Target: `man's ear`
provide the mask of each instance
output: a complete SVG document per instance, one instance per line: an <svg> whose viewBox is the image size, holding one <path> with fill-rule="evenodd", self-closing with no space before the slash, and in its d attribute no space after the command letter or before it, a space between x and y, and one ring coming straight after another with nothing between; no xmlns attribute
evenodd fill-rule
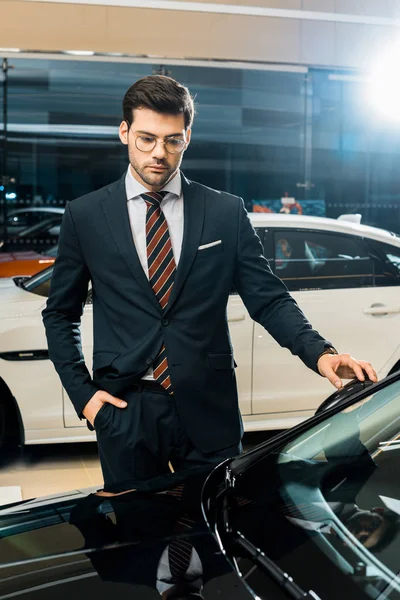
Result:
<svg viewBox="0 0 400 600"><path fill-rule="evenodd" d="M120 140L124 145L128 145L128 141L129 127L127 122L126 121L122 121L119 127L119 136Z"/></svg>

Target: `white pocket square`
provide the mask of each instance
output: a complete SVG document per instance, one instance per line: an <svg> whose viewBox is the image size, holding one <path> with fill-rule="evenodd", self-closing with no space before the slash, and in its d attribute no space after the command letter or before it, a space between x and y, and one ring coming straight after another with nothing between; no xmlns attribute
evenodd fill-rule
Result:
<svg viewBox="0 0 400 600"><path fill-rule="evenodd" d="M202 245L198 247L198 250L202 250L208 248L218 245L222 243L222 240L218 240L207 244Z"/></svg>

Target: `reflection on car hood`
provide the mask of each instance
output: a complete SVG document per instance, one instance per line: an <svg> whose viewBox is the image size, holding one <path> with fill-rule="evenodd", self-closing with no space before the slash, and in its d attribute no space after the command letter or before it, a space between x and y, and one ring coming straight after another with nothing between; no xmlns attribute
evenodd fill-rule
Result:
<svg viewBox="0 0 400 600"><path fill-rule="evenodd" d="M200 492L204 479L202 474L174 481L171 474L170 484L157 491L134 491L117 497L105 499L87 491L55 496L37 501L20 502L0 510L0 578L1 596L25 595L45 589L51 598L56 593L61 597L109 597L116 594L141 600L161 597L161 593L174 589L180 590L182 597L193 598L248 600L252 598L218 548L214 538L207 528L200 511ZM173 560L178 557L178 568Z"/></svg>

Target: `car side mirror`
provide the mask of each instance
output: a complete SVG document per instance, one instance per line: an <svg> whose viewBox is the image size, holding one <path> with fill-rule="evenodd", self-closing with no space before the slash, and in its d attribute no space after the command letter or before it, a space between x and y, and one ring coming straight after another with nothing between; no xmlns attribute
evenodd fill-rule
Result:
<svg viewBox="0 0 400 600"><path fill-rule="evenodd" d="M336 405L342 403L355 393L362 391L367 388L373 385L373 383L368 377L366 373L364 372L366 378L364 382L357 379L353 379L348 383L341 389L335 392L325 400L322 403L316 410L315 415L319 414Z"/></svg>

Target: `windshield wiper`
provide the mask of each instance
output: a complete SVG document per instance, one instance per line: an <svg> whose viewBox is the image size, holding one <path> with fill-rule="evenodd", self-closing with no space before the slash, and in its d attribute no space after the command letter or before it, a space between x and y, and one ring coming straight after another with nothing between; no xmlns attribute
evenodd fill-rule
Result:
<svg viewBox="0 0 400 600"><path fill-rule="evenodd" d="M231 510L230 497L234 491L236 478L229 466L227 466L225 472L225 488L219 495L218 499L221 507L223 531L218 537L224 535L228 537L228 542L231 547L239 548L247 554L248 558L278 585L283 592L290 598L294 600L321 600L319 596L312 590L306 592L284 571L251 542L239 531L232 528L229 517Z"/></svg>
<svg viewBox="0 0 400 600"><path fill-rule="evenodd" d="M238 531L233 543L248 555L248 558L274 581L287 596L295 600L321 600L319 596L312 590L306 592L298 585L294 582L292 578L270 559L258 548L254 545Z"/></svg>

